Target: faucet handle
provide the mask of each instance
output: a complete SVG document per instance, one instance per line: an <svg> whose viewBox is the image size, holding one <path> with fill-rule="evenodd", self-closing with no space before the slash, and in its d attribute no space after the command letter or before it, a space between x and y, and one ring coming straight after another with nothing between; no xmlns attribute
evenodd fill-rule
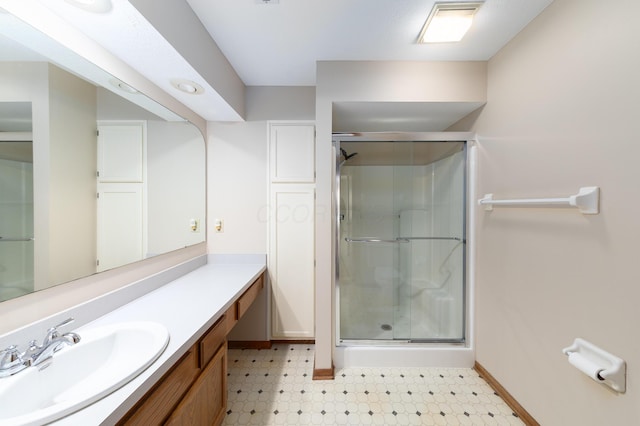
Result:
<svg viewBox="0 0 640 426"><path fill-rule="evenodd" d="M0 367L6 368L16 364L22 361L22 357L16 345L12 345L7 348L1 351L0 352Z"/></svg>
<svg viewBox="0 0 640 426"><path fill-rule="evenodd" d="M56 325L52 327L47 330L47 334L44 340L44 345L48 344L49 343L54 339L59 337L60 335L57 329L61 327L65 326L71 323L75 320L73 317L71 317L67 319Z"/></svg>
<svg viewBox="0 0 640 426"><path fill-rule="evenodd" d="M71 317L70 317L53 327L58 328L67 325L75 321L75 318Z"/></svg>
<svg viewBox="0 0 640 426"><path fill-rule="evenodd" d="M22 354L18 350L16 345L12 345L0 352L0 378L10 376L30 366L32 361L29 359L25 361Z"/></svg>
<svg viewBox="0 0 640 426"><path fill-rule="evenodd" d="M5 362L10 362L14 361L18 358L20 354L18 350L16 345L12 345L1 351L0 352L1 356L0 359Z"/></svg>

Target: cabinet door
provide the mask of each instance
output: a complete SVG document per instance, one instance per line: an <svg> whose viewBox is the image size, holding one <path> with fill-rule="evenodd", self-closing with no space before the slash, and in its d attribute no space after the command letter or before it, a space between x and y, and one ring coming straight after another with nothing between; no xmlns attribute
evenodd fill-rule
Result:
<svg viewBox="0 0 640 426"><path fill-rule="evenodd" d="M314 238L315 233L314 186L302 184L279 184L272 186L271 204L272 208L270 242L269 271L271 275L272 297L272 337L277 338L312 338L314 334Z"/></svg>
<svg viewBox="0 0 640 426"><path fill-rule="evenodd" d="M227 359L227 346L225 342L221 347L168 420L164 425L173 426L218 425L222 423L225 413L227 395L226 391Z"/></svg>
<svg viewBox="0 0 640 426"><path fill-rule="evenodd" d="M270 131L270 173L272 182L289 183L310 183L315 181L315 128L313 124L298 124L288 123L286 124L271 124Z"/></svg>
<svg viewBox="0 0 640 426"><path fill-rule="evenodd" d="M99 272L144 259L145 242L145 230L143 189L141 184L121 184L109 183L107 184L98 184L97 221L97 254L99 262L96 272Z"/></svg>
<svg viewBox="0 0 640 426"><path fill-rule="evenodd" d="M118 424L118 426L139 426L160 425L170 414L172 409L177 406L200 372L198 365L197 350L191 349L158 383L154 390L147 394L143 400L122 420Z"/></svg>
<svg viewBox="0 0 640 426"><path fill-rule="evenodd" d="M144 177L145 147L145 127L143 122L115 123L102 122L98 127L98 166L100 182L142 182Z"/></svg>

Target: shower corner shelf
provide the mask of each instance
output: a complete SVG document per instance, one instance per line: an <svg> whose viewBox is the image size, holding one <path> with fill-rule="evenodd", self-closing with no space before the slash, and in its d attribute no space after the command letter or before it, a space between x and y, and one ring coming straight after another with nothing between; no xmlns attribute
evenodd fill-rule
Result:
<svg viewBox="0 0 640 426"><path fill-rule="evenodd" d="M539 206L561 206L578 208L581 213L590 215L599 214L599 196L600 194L599 187L596 186L592 187L580 187L578 194L563 198L549 198L527 199L497 200L493 200L493 194L486 194L482 199L478 200L478 205L484 206L485 211L492 211L494 206L509 206L516 207Z"/></svg>

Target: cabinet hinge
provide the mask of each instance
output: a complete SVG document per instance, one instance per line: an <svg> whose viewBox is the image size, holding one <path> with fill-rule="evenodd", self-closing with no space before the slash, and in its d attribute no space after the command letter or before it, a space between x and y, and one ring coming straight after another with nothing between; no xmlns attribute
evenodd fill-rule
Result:
<svg viewBox="0 0 640 426"><path fill-rule="evenodd" d="M99 136L99 130L96 130L96 135Z"/></svg>
<svg viewBox="0 0 640 426"><path fill-rule="evenodd" d="M99 266L100 264L100 262L98 258L96 261L96 266Z"/></svg>
<svg viewBox="0 0 640 426"><path fill-rule="evenodd" d="M96 198L99 199L100 194L98 191Z"/></svg>

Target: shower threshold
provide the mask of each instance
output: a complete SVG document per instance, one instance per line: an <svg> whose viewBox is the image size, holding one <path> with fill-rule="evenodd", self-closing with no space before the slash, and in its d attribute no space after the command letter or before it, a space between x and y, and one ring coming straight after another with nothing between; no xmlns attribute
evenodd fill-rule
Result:
<svg viewBox="0 0 640 426"><path fill-rule="evenodd" d="M473 349L464 343L438 342L414 343L410 340L401 341L397 340L343 340L335 347L334 356L334 363L337 368L350 367L404 367L469 368L473 367L475 360Z"/></svg>
<svg viewBox="0 0 640 426"><path fill-rule="evenodd" d="M465 339L340 339L340 346L400 346L409 344L412 345L439 345L437 344L460 346L465 346Z"/></svg>

